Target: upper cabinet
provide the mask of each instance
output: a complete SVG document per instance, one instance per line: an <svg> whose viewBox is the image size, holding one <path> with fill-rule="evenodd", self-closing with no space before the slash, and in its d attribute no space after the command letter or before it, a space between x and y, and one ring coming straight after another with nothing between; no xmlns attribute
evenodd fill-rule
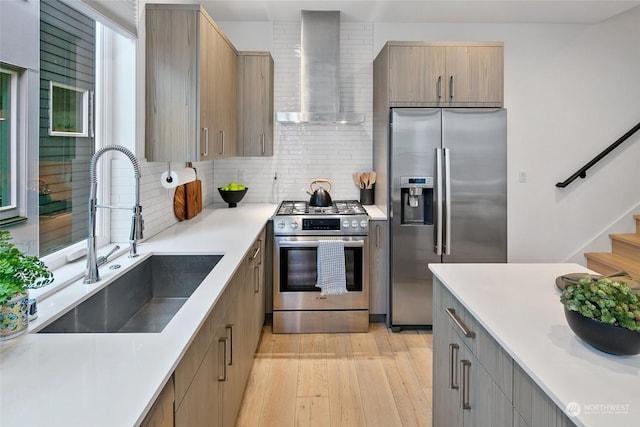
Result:
<svg viewBox="0 0 640 427"><path fill-rule="evenodd" d="M178 5L146 4L146 11L146 158L150 161L201 161L237 155L237 51L200 5Z"/></svg>
<svg viewBox="0 0 640 427"><path fill-rule="evenodd" d="M273 156L273 100L274 62L269 52L238 52L238 83L239 155L246 156Z"/></svg>
<svg viewBox="0 0 640 427"><path fill-rule="evenodd" d="M382 96L386 98L389 106L472 107L503 107L503 42L481 43L438 43L416 42L388 42L381 51L374 61L374 73L376 82L382 82Z"/></svg>

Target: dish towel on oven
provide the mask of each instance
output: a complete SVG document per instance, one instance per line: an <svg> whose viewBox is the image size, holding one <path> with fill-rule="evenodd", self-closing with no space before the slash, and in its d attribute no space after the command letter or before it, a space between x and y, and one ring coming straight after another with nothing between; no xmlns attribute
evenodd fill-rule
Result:
<svg viewBox="0 0 640 427"><path fill-rule="evenodd" d="M345 258L343 241L329 240L320 240L318 245L317 254L317 272L318 280L316 287L321 288L321 295L339 295L347 293L346 284Z"/></svg>

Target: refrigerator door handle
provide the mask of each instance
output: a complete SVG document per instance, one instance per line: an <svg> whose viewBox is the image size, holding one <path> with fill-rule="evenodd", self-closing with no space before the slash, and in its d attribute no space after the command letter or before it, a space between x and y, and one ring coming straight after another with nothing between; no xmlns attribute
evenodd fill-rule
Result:
<svg viewBox="0 0 640 427"><path fill-rule="evenodd" d="M442 247L443 233L442 227L443 221L443 186L442 149L436 148L435 158L436 164L436 227L434 227L434 243L435 241L434 251L436 255L442 255L443 245Z"/></svg>
<svg viewBox="0 0 640 427"><path fill-rule="evenodd" d="M451 255L451 191L450 168L450 161L451 153L450 149L446 148L444 150L444 165L445 169L444 173L445 191L444 195L445 205L445 232L444 255Z"/></svg>

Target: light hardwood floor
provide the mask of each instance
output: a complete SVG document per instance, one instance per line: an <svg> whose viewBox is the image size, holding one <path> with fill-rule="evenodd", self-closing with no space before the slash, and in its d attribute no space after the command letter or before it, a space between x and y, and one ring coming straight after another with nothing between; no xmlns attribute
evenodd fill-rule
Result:
<svg viewBox="0 0 640 427"><path fill-rule="evenodd" d="M236 425L238 427L285 427L289 426L356 427L431 426L432 368L432 336L430 331L407 331L392 333L381 323L371 323L369 333L347 334L272 334L270 325L265 326L249 379Z"/></svg>

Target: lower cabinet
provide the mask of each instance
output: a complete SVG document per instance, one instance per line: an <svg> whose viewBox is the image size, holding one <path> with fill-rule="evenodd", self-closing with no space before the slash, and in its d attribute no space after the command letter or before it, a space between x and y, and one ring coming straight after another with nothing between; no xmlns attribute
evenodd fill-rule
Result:
<svg viewBox="0 0 640 427"><path fill-rule="evenodd" d="M264 263L264 231L253 244L208 318L204 323L174 373L175 393L175 427L196 427L200 426L213 427L233 427L238 413L261 333L264 320L264 275L258 272Z"/></svg>
<svg viewBox="0 0 640 427"><path fill-rule="evenodd" d="M437 310L434 314L434 333L433 342L434 356L433 425L450 427L459 426L480 426L507 427L512 425L512 407L511 402L480 362L474 353L465 342L474 332L466 327L461 319L456 319L462 329L442 310Z"/></svg>
<svg viewBox="0 0 640 427"><path fill-rule="evenodd" d="M369 244L370 248L369 253L370 262L369 267L369 278L370 288L369 292L370 298L369 311L371 315L386 315L388 304L388 274L387 231L387 220L369 220Z"/></svg>
<svg viewBox="0 0 640 427"><path fill-rule="evenodd" d="M568 427L574 425L569 419L462 305L438 280L434 277L433 359L433 427L478 426L506 427L510 426L527 427Z"/></svg>
<svg viewBox="0 0 640 427"><path fill-rule="evenodd" d="M514 425L520 427L571 427L575 425L569 418L542 390L528 375L519 365L515 364L514 369L514 394L513 398L514 412Z"/></svg>
<svg viewBox="0 0 640 427"><path fill-rule="evenodd" d="M166 384L150 410L141 424L141 427L170 427L174 426L174 385L173 380L171 377Z"/></svg>

